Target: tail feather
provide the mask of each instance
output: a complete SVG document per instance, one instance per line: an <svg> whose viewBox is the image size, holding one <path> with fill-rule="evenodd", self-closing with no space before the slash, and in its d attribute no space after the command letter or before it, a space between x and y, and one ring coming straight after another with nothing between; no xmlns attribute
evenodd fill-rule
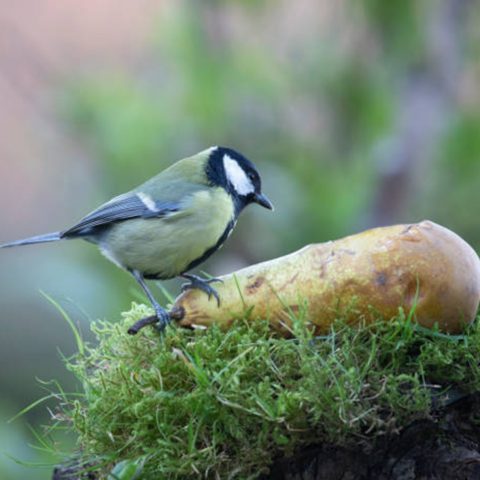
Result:
<svg viewBox="0 0 480 480"><path fill-rule="evenodd" d="M51 242L60 240L62 238L60 232L55 232L46 234L35 236L19 240L3 244L0 244L0 248L6 248L18 246L34 244L41 243Z"/></svg>

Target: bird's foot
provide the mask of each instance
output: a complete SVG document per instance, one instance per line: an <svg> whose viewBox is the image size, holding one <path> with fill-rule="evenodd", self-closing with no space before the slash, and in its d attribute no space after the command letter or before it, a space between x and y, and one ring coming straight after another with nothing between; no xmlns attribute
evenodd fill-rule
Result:
<svg viewBox="0 0 480 480"><path fill-rule="evenodd" d="M164 309L158 305L155 305L154 307L156 315L158 321L155 326L157 330L161 333L164 331L167 326L171 321L171 318L168 312Z"/></svg>
<svg viewBox="0 0 480 480"><path fill-rule="evenodd" d="M128 335L137 335L141 330L150 325L154 326L160 333L164 331L167 325L171 322L171 318L168 312L162 308L158 306L154 306L155 315L148 317L143 318L135 323L128 331Z"/></svg>
<svg viewBox="0 0 480 480"><path fill-rule="evenodd" d="M218 306L220 306L220 298L218 292L209 284L217 282L223 283L223 280L218 278L204 279L195 275L182 275L182 277L188 279L190 283L183 284L180 291L184 292L191 289L197 289L201 290L207 294L209 299L213 296L217 301Z"/></svg>

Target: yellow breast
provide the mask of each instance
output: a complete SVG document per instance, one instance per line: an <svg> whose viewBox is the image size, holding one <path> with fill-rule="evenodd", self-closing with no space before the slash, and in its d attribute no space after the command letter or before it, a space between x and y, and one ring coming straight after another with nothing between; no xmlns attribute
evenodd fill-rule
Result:
<svg viewBox="0 0 480 480"><path fill-rule="evenodd" d="M175 214L164 218L142 219L135 219L119 223L113 226L106 236L104 244L109 246L108 255L124 268L137 270L146 276L154 276L161 279L172 278L184 272L188 266L201 257L210 249L215 246L224 233L230 223L234 218L234 206L231 197L220 187L196 192L185 202L186 208Z"/></svg>

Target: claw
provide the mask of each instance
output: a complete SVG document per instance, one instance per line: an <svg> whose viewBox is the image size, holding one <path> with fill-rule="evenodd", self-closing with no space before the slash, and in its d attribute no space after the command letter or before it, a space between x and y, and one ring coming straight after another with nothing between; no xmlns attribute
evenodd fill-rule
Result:
<svg viewBox="0 0 480 480"><path fill-rule="evenodd" d="M218 278L204 279L194 275L182 275L191 282L181 285L181 291L184 292L191 289L197 289L201 290L207 294L210 301L213 295L216 300L219 308L221 303L218 292L214 288L210 286L210 283L218 282L223 283L223 280Z"/></svg>
<svg viewBox="0 0 480 480"><path fill-rule="evenodd" d="M147 326L152 325L161 333L165 330L166 327L172 320L168 312L167 312L159 307L155 309L155 315L148 317L142 319L136 322L128 331L128 335L136 335Z"/></svg>
<svg viewBox="0 0 480 480"><path fill-rule="evenodd" d="M155 326L156 328L160 333L163 332L171 320L169 313L163 309L159 308L155 308L156 314L156 316L158 320L158 322Z"/></svg>

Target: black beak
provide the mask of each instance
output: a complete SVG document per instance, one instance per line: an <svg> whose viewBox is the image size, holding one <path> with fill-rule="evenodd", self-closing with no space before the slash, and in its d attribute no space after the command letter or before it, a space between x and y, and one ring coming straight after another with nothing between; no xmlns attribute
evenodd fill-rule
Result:
<svg viewBox="0 0 480 480"><path fill-rule="evenodd" d="M274 207L270 200L263 194L261 193L255 193L253 201L258 204L265 208L273 211Z"/></svg>

